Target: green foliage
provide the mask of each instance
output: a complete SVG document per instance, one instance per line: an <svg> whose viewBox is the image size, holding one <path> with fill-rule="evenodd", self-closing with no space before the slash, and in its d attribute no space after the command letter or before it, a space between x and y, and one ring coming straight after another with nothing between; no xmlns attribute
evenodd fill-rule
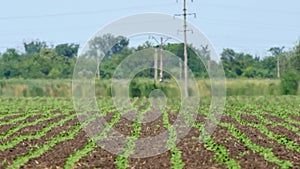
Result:
<svg viewBox="0 0 300 169"><path fill-rule="evenodd" d="M284 145L289 150L300 152L299 145L286 137L281 135L275 134L270 130L268 130L268 127L272 126L274 127L279 126L295 132L299 136L299 128L292 126L300 122L289 117L290 114L299 115L299 113L295 113L294 109L298 109L299 105L299 98L291 96L271 97L247 97L242 96L238 97L229 97L227 100L228 104L226 106L227 110L223 116L229 116L234 119L229 121L237 121L237 123L225 122L219 122L215 124L227 128L229 133L241 143L249 149L260 154L264 157L266 161L273 162L280 166L280 168L289 168L294 167L290 160L285 160L281 159L272 152L272 146L269 148L261 146L257 144L251 139L250 135L241 131L240 128L242 128L250 126L258 129L261 133L274 141ZM255 117L261 121L258 122L252 122L240 119L241 115L251 115ZM266 114L271 114L279 118L282 118L284 122L280 122L274 121L269 119L264 116ZM203 105L204 110L200 112L206 115L210 115L208 110L209 106ZM237 127L241 124L244 127ZM271 142L268 144L272 144Z"/></svg>
<svg viewBox="0 0 300 169"><path fill-rule="evenodd" d="M16 96L21 97L40 96L63 97L70 97L72 93L72 80L49 80L15 79L10 79L8 80L0 80L0 92L1 96ZM267 95L281 95L280 88L280 80L276 80L274 79L270 80L247 79L227 79L226 83L227 89L227 96L240 95L254 96ZM180 97L180 90L178 85L175 80L171 79L167 79L162 83L158 82L154 83L153 79L141 78L135 78L130 82L129 90L130 96L148 97L151 92L155 89L161 89L167 97L176 98ZM115 92L122 92L120 91L111 91L111 80L101 79L95 79L95 93L96 97L111 96ZM209 79L201 79L196 81L199 88L200 96L203 97L211 95L211 85ZM76 96L83 95L83 91L82 86L73 86ZM123 83L120 81L116 83ZM194 93L189 93L192 95Z"/></svg>
<svg viewBox="0 0 300 169"><path fill-rule="evenodd" d="M148 97L151 92L155 89L157 89L156 85L155 84L155 83L144 82L144 83L140 81L138 81L140 80L136 78L132 80L129 87L130 93L130 97Z"/></svg>
<svg viewBox="0 0 300 169"><path fill-rule="evenodd" d="M145 98L142 98L140 103L137 104L139 105L135 105L139 110L139 113L137 119L132 123L133 129L130 136L127 136L126 140L126 144L123 150L115 160L116 168L121 169L125 169L129 167L129 156L133 154L135 150L135 142L139 137L140 139L140 133L142 124L142 120L144 117L144 115L150 107L150 106L145 106L147 107L143 110L139 109L140 108L139 107L144 105L146 100ZM147 104L149 105L149 103L145 103Z"/></svg>
<svg viewBox="0 0 300 169"><path fill-rule="evenodd" d="M76 134L81 130L81 126L79 125L75 125L75 127L69 132L62 131L64 132L62 132L58 135L54 137L48 142L44 144L36 150L30 153L23 156L20 156L14 160L13 164L6 168L11 169L18 168L27 162L31 159L36 158L40 156L51 149L52 148L57 144L65 141L74 139L75 134Z"/></svg>
<svg viewBox="0 0 300 169"><path fill-rule="evenodd" d="M211 138L207 138L204 144L207 149L210 150L214 151L216 153L216 157L217 162L226 164L228 168L233 168L237 169L241 168L238 162L235 160L231 158L229 158L229 153L227 151L226 147L216 144Z"/></svg>
<svg viewBox="0 0 300 169"><path fill-rule="evenodd" d="M30 89L31 96L35 97L38 96L44 96L45 93L44 92L42 88L37 86L34 86L31 88Z"/></svg>
<svg viewBox="0 0 300 169"><path fill-rule="evenodd" d="M122 36L115 37L114 35L110 34L103 34L105 35L94 37L95 38L90 41L89 40L89 45L90 49L88 52L88 53L90 56L101 57L101 58L106 57L110 58L112 55L120 53L122 50L122 49L127 47L129 43L129 40L126 38ZM99 53L96 51L100 51L100 54L101 56L96 56L99 55Z"/></svg>
<svg viewBox="0 0 300 169"><path fill-rule="evenodd" d="M129 87L129 91L130 97L149 97L150 94L153 90L158 89L162 90L166 96L166 97L170 97L177 98L181 96L180 89L177 84L173 79L168 79L166 80L162 83L158 82L154 82L152 79L138 78L134 78L131 82Z"/></svg>
<svg viewBox="0 0 300 169"><path fill-rule="evenodd" d="M276 57L272 56L271 56L264 58L261 62L262 68L262 72L260 76L260 77L267 78L275 78L276 76Z"/></svg>
<svg viewBox="0 0 300 169"><path fill-rule="evenodd" d="M88 144L85 145L83 149L79 150L78 150L73 154L68 157L66 162L65 163L64 168L74 168L75 163L77 162L83 157L90 152L95 149L96 145L91 139L88 143Z"/></svg>
<svg viewBox="0 0 300 169"><path fill-rule="evenodd" d="M282 54L283 53L283 49L286 47L282 46L284 47L273 47L269 49L269 53L270 52L274 55L272 56L277 56Z"/></svg>
<svg viewBox="0 0 300 169"><path fill-rule="evenodd" d="M299 84L299 75L294 71L287 71L289 72L285 72L281 77L281 81L280 85L281 93L285 95L296 95L297 93L298 88Z"/></svg>
<svg viewBox="0 0 300 169"><path fill-rule="evenodd" d="M71 78L74 68L79 45L73 43L69 44L65 43L54 46L49 45L44 41L35 40L30 42L24 42L23 45L26 52L22 53L13 48L7 50L0 55L0 79L21 78L27 79L31 78L48 79L54 79ZM221 54L221 61L227 78L277 78L277 63L279 63L280 73L283 73L291 68L299 74L300 70L300 43L294 49L287 51L283 51L284 47L273 47L269 49L271 56L262 56L260 57L226 48ZM116 37L110 34L104 34L104 35L96 37L89 42L90 48L86 54L97 59L97 64L101 68L97 75L98 78L110 79L118 66L124 59L135 52L145 49L156 47L148 41L136 48L128 48L129 40L121 36ZM221 64L210 59L210 52L207 46L202 46L200 50L190 45L188 45L188 65L196 78L208 78L207 70L210 65ZM163 46L164 50L172 53L176 56L183 60L183 43L170 43ZM153 77L154 71L151 69L139 74L139 77ZM172 78L168 74L163 78Z"/></svg>
<svg viewBox="0 0 300 169"><path fill-rule="evenodd" d="M73 44L73 43L71 44L60 44L55 47L55 51L57 54L57 55L61 56L65 56L69 58L74 57L76 57L79 47L79 45L77 44Z"/></svg>
<svg viewBox="0 0 300 169"><path fill-rule="evenodd" d="M292 52L289 53L289 56L287 60L285 61L284 66L284 72L282 73L280 86L281 88L281 93L287 95L293 95L297 94L298 87L300 78L299 73L300 75L300 41L299 43Z"/></svg>
<svg viewBox="0 0 300 169"><path fill-rule="evenodd" d="M246 77L247 78L264 77L268 76L266 72L268 72L265 70L263 66L264 60L260 60L259 57L253 57L252 55L244 53L238 53L236 52L232 49L224 49L221 55L221 58L225 73L228 78ZM264 58L267 59L269 58Z"/></svg>
<svg viewBox="0 0 300 169"><path fill-rule="evenodd" d="M227 91L226 89L227 96L242 95L251 96L270 95L280 95L280 82L279 80L271 79L273 80L261 79L262 80L256 79L227 79L226 85L227 87Z"/></svg>
<svg viewBox="0 0 300 169"><path fill-rule="evenodd" d="M166 144L166 148L170 151L171 151L171 159L172 169L180 169L184 168L185 164L182 160L181 156L181 152L176 146L177 136L176 129L169 121L168 114L164 108L162 111L163 122L163 126L168 130L168 134L169 136Z"/></svg>
<svg viewBox="0 0 300 169"><path fill-rule="evenodd" d="M76 59L74 56L76 56L79 46L74 44L65 44L57 45L54 49L48 48L45 42L33 41L29 43L24 43L25 53L21 53L14 49L8 49L4 52L0 58L0 79L6 78L7 79L15 78L34 79L42 79L49 78L53 79L62 78L68 78L72 77L72 75Z"/></svg>
<svg viewBox="0 0 300 169"><path fill-rule="evenodd" d="M200 77L204 78L208 77L208 74L203 62L207 62L207 56L204 56L203 51L205 49L197 49L190 45L189 44L187 49L188 57L188 64L189 70L190 68L192 72L195 77ZM183 61L184 59L184 44L182 43L178 44L169 44L165 46L164 45L164 50L168 51L172 53Z"/></svg>
<svg viewBox="0 0 300 169"><path fill-rule="evenodd" d="M32 41L28 43L26 42L23 43L25 49L25 53L28 57L29 56L33 54L38 53L43 49L48 47L47 46L46 42L42 41L44 42L42 42L38 40L34 41Z"/></svg>

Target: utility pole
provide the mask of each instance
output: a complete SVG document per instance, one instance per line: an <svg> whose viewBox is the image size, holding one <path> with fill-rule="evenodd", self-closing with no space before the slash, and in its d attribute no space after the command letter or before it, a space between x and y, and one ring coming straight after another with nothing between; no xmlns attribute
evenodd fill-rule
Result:
<svg viewBox="0 0 300 169"><path fill-rule="evenodd" d="M160 82L164 81L163 80L163 61L162 57L163 53L163 39L161 36L160 41Z"/></svg>
<svg viewBox="0 0 300 169"><path fill-rule="evenodd" d="M269 53L270 51L273 55L273 56L277 58L277 78L280 78L280 57L283 53L283 49L286 47L282 46L281 48L279 47L273 47L269 49Z"/></svg>
<svg viewBox="0 0 300 169"><path fill-rule="evenodd" d="M179 60L179 70L180 68L179 73L179 77L181 83L182 80L182 61L180 57Z"/></svg>
<svg viewBox="0 0 300 169"><path fill-rule="evenodd" d="M160 37L160 41L157 40L154 36L150 36L149 39L153 39L159 44L160 50L160 82L163 82L163 58L162 60L163 54L163 44L171 38L166 38L164 41L163 37ZM158 63L157 65L158 61L157 62L158 55L157 48L155 48L154 61L154 67L155 71L154 76L155 82L157 79L157 71Z"/></svg>
<svg viewBox="0 0 300 169"><path fill-rule="evenodd" d="M99 58L101 54L98 49L97 51L96 61L97 63L97 68L96 72L97 70L97 76L99 80L101 76L100 75L100 62Z"/></svg>
<svg viewBox="0 0 300 169"><path fill-rule="evenodd" d="M204 46L201 46L202 50L201 48L202 51L201 52L204 58L207 59L207 68L208 74L211 70L211 63L210 54L210 50L208 50L208 45Z"/></svg>
<svg viewBox="0 0 300 169"><path fill-rule="evenodd" d="M188 64L187 47L187 23L186 19L187 21L186 10L187 12L186 5L186 0L184 0L184 9L183 7L184 15L184 68L185 84L185 90L184 88L185 93L185 97L187 98L189 97L188 90Z"/></svg>
<svg viewBox="0 0 300 169"><path fill-rule="evenodd" d="M98 60L100 59L96 58L97 66L97 70L95 71L97 71L96 75L97 73L97 78L100 79L100 68L99 70L100 62Z"/></svg>
<svg viewBox="0 0 300 169"><path fill-rule="evenodd" d="M188 62L187 45L187 31L191 31L189 30L187 30L187 15L194 15L196 18L196 14L194 13L187 13L187 5L186 0L184 0L183 7L183 14L179 14L175 15L176 16L181 16L183 15L184 17L184 26L183 24L184 30L183 29L184 35L184 86L185 98L187 98L189 97L188 90ZM192 2L194 1L192 0L191 0Z"/></svg>
<svg viewBox="0 0 300 169"><path fill-rule="evenodd" d="M158 57L158 53L156 52L158 52L157 48L155 48L154 61L154 78L155 82L157 79L158 71L157 71Z"/></svg>
<svg viewBox="0 0 300 169"><path fill-rule="evenodd" d="M277 55L277 78L280 78L280 66L279 55Z"/></svg>

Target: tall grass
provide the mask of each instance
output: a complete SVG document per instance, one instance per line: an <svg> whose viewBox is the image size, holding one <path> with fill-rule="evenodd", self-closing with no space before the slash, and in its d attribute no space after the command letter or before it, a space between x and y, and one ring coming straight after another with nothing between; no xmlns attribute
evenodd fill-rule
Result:
<svg viewBox="0 0 300 169"><path fill-rule="evenodd" d="M0 95L3 96L14 97L12 96L21 97L38 97L36 96L45 97L70 97L72 96L71 85L72 85L71 80L63 79L65 80L55 80L33 79L10 79L8 80L0 80Z"/></svg>
<svg viewBox="0 0 300 169"><path fill-rule="evenodd" d="M72 79L54 80L35 80L11 79L9 80L0 80L0 96L17 97L34 97L38 96L53 97L72 97ZM238 95L254 96L261 95L280 95L280 80L270 79L227 79L226 82L227 92L227 96ZM131 96L146 96L150 94L152 90L157 89L161 90L169 97L173 97L180 96L180 91L179 86L175 80L166 80L162 83L156 82L156 83L151 79L134 79L128 88ZM113 92L117 92L111 90L111 80L95 80L95 96L111 96ZM198 79L197 84L199 88L200 96L210 96L211 92L211 85L209 79ZM300 84L299 86L298 95L300 95ZM77 90L82 90L79 86Z"/></svg>

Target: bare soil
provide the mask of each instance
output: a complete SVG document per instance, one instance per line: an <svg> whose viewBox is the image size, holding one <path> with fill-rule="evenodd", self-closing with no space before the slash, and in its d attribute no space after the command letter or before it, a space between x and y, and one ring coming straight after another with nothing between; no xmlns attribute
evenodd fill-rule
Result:
<svg viewBox="0 0 300 169"><path fill-rule="evenodd" d="M197 139L201 133L197 128L192 127L188 134L176 145L181 152L181 159L185 164L185 169L205 168L209 169L226 168L226 166L217 162L215 158L215 152L207 150L204 145ZM235 160L240 164L241 168L279 168L276 164L266 161L263 155L253 151L246 147L238 140L231 135L226 127L222 127L218 126L211 138L218 144L226 147L229 157ZM68 157L76 151L81 149L87 144L89 139L83 130L75 135L74 139L59 143L42 155L27 162L22 168L34 168L38 169L47 168L63 168ZM224 115L221 121L233 124L238 130L246 135L254 143L262 147L271 148L275 156L282 160L288 160L292 162L295 168L300 168L300 153L295 151L290 150L284 145L279 143L275 140L268 137L262 133L256 128L243 125L232 118ZM39 139L25 140L14 147L0 152L0 168L5 168L11 164L17 158L36 150L40 146L59 134L64 131L67 132L71 130L78 121L78 119L73 119L60 126L55 127L44 136ZM100 168L107 169L116 168L115 161L117 155L111 153L97 146L94 150L87 154L76 163L75 168ZM157 169L166 168L171 168L171 155L170 150L156 156L144 158L129 158L129 168L144 169L150 168ZM142 124L141 133L141 138L150 137L166 131L162 124L162 118L161 116L151 122ZM46 126L65 117L64 115L51 119L34 126L25 127L14 134L6 140L2 140L1 144L7 141L11 141L16 137L22 135L33 134L42 129ZM113 126L114 129L127 136L131 135L132 128L132 121L122 117L120 121ZM298 144L300 143L299 138L295 133L279 126L275 127L271 126L267 126L268 129L276 134L280 134L285 136ZM242 119L248 121L256 123L261 123L258 119L250 114L241 116ZM282 119L267 114L263 115L274 122L282 122ZM1 125L0 133L2 133L17 125ZM200 123L205 123L206 119L204 115L199 115L194 119ZM107 122L111 121L116 112L111 112L104 117ZM173 124L178 116L174 113L169 113L169 120ZM22 122L37 120L39 116L32 116ZM97 118L91 127L97 127ZM96 130L96 128L90 130Z"/></svg>

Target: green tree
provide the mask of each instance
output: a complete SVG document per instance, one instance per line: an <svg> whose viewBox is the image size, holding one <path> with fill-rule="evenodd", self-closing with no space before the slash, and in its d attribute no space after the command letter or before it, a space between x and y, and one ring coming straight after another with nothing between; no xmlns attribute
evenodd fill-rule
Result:
<svg viewBox="0 0 300 169"><path fill-rule="evenodd" d="M204 55L203 54L202 49L197 49L190 45L187 46L188 60L188 66L191 70L193 73L195 77L208 77L208 74L203 62L202 63L201 57L203 60L207 60L207 58L203 58L208 56ZM184 44L182 43L178 43L180 44L168 44L164 46L164 50L168 51L172 53L183 61L184 59ZM179 66L179 62L178 60L178 64Z"/></svg>
<svg viewBox="0 0 300 169"><path fill-rule="evenodd" d="M281 90L282 94L290 94L294 95L297 94L298 87L299 83L300 75L299 77L300 71L300 41L299 44L295 47L294 52L289 52L286 61L285 65L284 63L285 68L283 71L281 79L281 84L280 82Z"/></svg>
<svg viewBox="0 0 300 169"><path fill-rule="evenodd" d="M299 74L300 72L300 41L299 44L296 46L295 53L294 57L292 57L290 63L291 61L291 65L295 71L296 70Z"/></svg>
<svg viewBox="0 0 300 169"><path fill-rule="evenodd" d="M281 93L285 95L296 95L297 93L299 82L298 84L299 79L299 75L295 71L291 70L288 71L283 73L280 84L281 89Z"/></svg>
<svg viewBox="0 0 300 169"><path fill-rule="evenodd" d="M22 55L18 53L18 51L17 50L13 48L10 48L6 50L7 51L3 53L0 59L0 77L3 78L11 78L18 77L20 76L22 71L19 67L18 65L21 63L22 59Z"/></svg>
<svg viewBox="0 0 300 169"><path fill-rule="evenodd" d="M104 60L100 65L100 71L102 72L101 77L102 78L112 78L116 69L121 62L128 56L132 54L132 50L128 49L129 48L124 48L119 54L115 54L109 59Z"/></svg>
<svg viewBox="0 0 300 169"><path fill-rule="evenodd" d="M258 56L254 57L250 54L245 53L241 52L236 52L232 49L223 49L223 51L221 54L221 59L224 69L226 76L227 77L231 78L244 77L249 78L262 77L266 76L267 72L264 68L263 63Z"/></svg>
<svg viewBox="0 0 300 169"><path fill-rule="evenodd" d="M221 54L221 59L224 69L226 76L226 77L231 78L235 78L240 75L242 74L241 70L238 64L235 59L236 54L234 50L232 49L230 49L226 48L228 49L223 49L223 52Z"/></svg>
<svg viewBox="0 0 300 169"><path fill-rule="evenodd" d="M64 56L71 58L72 57L76 57L78 52L79 46L78 44L70 44L64 43L66 44L60 44L56 46L55 47L55 53L56 51L57 55Z"/></svg>
<svg viewBox="0 0 300 169"><path fill-rule="evenodd" d="M96 73L98 78L100 78L100 62L103 58L103 60L108 59L112 57L112 55L120 53L122 50L122 49L127 47L129 43L129 40L126 38L122 36L119 36L115 37L114 35L110 34L103 34L105 35L95 37L95 38L90 41L89 42L89 50L86 55L92 57L96 60L97 67L97 71Z"/></svg>
<svg viewBox="0 0 300 169"><path fill-rule="evenodd" d="M275 69L276 71L276 58L273 56L269 56L264 58L263 58L261 62L261 64L263 72L263 77L266 78L275 78L276 76Z"/></svg>
<svg viewBox="0 0 300 169"><path fill-rule="evenodd" d="M46 42L42 41L44 42L42 42L38 40L34 41L32 41L28 43L26 42L23 43L25 51L25 55L29 56L36 53L39 53L42 49L47 48L47 46Z"/></svg>

